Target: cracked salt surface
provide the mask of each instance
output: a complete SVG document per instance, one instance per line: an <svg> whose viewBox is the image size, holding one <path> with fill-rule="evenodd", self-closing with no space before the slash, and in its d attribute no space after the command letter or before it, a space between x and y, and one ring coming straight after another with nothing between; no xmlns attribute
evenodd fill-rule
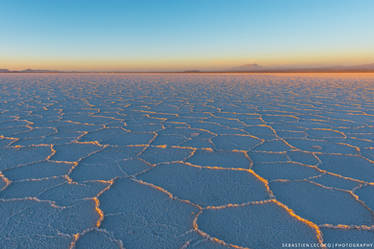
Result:
<svg viewBox="0 0 374 249"><path fill-rule="evenodd" d="M225 248L280 249L283 243L320 243L323 249L329 243L373 243L374 236L374 74L303 74L261 75L231 74L2 74L0 78L0 248L51 249L132 249L204 249Z"/></svg>

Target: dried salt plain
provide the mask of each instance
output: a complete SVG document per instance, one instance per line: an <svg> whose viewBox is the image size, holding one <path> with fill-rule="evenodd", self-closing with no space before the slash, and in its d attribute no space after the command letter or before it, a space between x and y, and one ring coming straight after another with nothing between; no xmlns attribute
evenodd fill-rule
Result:
<svg viewBox="0 0 374 249"><path fill-rule="evenodd" d="M271 75L221 74L2 74L0 80L0 249L7 249L216 249L230 248L281 249L283 243L319 243L326 248L337 242L374 243L374 74L323 74L311 75L293 74ZM373 248L365 245L357 248ZM300 244L292 248L302 248Z"/></svg>

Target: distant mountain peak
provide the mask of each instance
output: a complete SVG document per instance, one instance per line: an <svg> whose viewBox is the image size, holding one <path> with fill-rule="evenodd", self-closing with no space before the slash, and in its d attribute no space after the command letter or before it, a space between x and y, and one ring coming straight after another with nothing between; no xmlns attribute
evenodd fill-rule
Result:
<svg viewBox="0 0 374 249"><path fill-rule="evenodd" d="M253 64L247 64L236 67L233 67L232 70L235 71L250 71L263 70L264 68L260 65L256 63L251 63Z"/></svg>
<svg viewBox="0 0 374 249"><path fill-rule="evenodd" d="M313 67L307 66L274 66L272 67L262 66L258 64L254 63L252 64L247 64L240 66L234 67L228 70L232 72L374 72L374 63L358 65L346 66L317 66Z"/></svg>

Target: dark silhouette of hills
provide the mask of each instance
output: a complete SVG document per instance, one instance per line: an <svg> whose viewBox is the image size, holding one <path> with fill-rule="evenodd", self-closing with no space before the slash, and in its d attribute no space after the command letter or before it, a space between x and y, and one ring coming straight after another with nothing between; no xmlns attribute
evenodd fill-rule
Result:
<svg viewBox="0 0 374 249"><path fill-rule="evenodd" d="M213 72L217 73L222 72L243 72L254 73L258 72L267 73L281 73L304 72L308 73L319 72L374 72L374 63L368 64L357 65L349 66L337 66L315 67L302 67L286 66L272 67L262 66L258 64L254 63L255 64L247 64L227 69L228 70L198 70L198 69L179 71L146 71L142 72L132 71L63 71L55 70L33 69L18 70L0 69L0 73L204 73Z"/></svg>
<svg viewBox="0 0 374 249"><path fill-rule="evenodd" d="M200 70L186 70L182 72L186 73L198 73L203 71Z"/></svg>
<svg viewBox="0 0 374 249"><path fill-rule="evenodd" d="M372 64L356 65L357 66L344 67L347 69L365 70L374 70L374 63L370 63Z"/></svg>
<svg viewBox="0 0 374 249"><path fill-rule="evenodd" d="M1 69L0 68L0 73L58 73L69 72L67 71L51 70L34 69L17 70ZM71 72L73 71L68 71Z"/></svg>
<svg viewBox="0 0 374 249"><path fill-rule="evenodd" d="M37 70L33 69L26 69L18 72L25 73L42 73L55 72L59 72L61 71L53 70L45 70L35 69Z"/></svg>
<svg viewBox="0 0 374 249"><path fill-rule="evenodd" d="M234 66L231 70L240 72L241 71L260 71L265 69L264 67L257 64L246 64L241 66L235 67Z"/></svg>
<svg viewBox="0 0 374 249"><path fill-rule="evenodd" d="M291 67L293 66L287 67L264 67L257 64L248 64L237 67L232 68L227 71L234 72L374 72L374 63L368 64L349 66L337 66L315 67Z"/></svg>

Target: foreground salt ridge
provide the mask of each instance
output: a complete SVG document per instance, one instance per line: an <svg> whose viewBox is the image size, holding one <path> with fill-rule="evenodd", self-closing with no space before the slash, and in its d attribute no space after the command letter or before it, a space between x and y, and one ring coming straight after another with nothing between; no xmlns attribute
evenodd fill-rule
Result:
<svg viewBox="0 0 374 249"><path fill-rule="evenodd" d="M344 242L342 235L354 242L372 242L374 237L374 204L371 197L374 191L374 77L295 77L232 75L29 75L13 75L0 77L0 208L3 212L0 221L5 230L0 231L0 248L265 248L280 248L283 242Z"/></svg>

